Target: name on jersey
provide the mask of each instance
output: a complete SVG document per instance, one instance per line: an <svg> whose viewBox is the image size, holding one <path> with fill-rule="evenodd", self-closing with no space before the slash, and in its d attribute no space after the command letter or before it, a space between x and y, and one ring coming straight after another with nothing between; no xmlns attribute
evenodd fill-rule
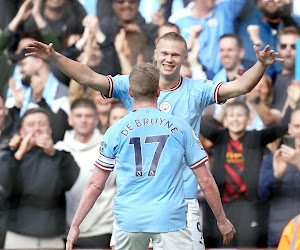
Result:
<svg viewBox="0 0 300 250"><path fill-rule="evenodd" d="M170 121L166 119L159 118L155 118L147 119L149 118L144 118L142 119L135 119L133 123L129 123L125 125L125 126L121 131L120 133L125 136L128 136L129 132L130 132L137 128L148 126L152 126L157 125L163 127L165 127L170 130L171 133L174 133L179 131L179 129Z"/></svg>

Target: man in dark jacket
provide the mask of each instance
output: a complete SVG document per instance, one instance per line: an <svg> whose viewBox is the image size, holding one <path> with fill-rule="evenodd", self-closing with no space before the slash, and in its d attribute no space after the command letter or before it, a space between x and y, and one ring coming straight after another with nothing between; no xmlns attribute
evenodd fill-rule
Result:
<svg viewBox="0 0 300 250"><path fill-rule="evenodd" d="M71 155L64 151L59 151L54 149L51 134L51 130L47 111L41 108L35 108L27 111L22 118L21 125L18 136L14 137L10 145L16 149L7 151L0 159L0 183L7 193L9 209L7 231L4 248L64 248L64 243L62 237L66 230L65 205L65 191L69 190L77 179L79 172L79 168Z"/></svg>
<svg viewBox="0 0 300 250"><path fill-rule="evenodd" d="M114 46L114 41L116 36L122 27L126 29L124 30L137 31L143 34L146 38L149 57L148 59L150 59L155 46L154 41L157 36L157 32L158 26L151 23L146 23L144 18L141 15L138 10L139 6L139 0L126 0L124 1L114 0L112 5L115 15L106 16L102 19L100 23L101 29L106 36L106 41L102 45L102 51L104 55L105 60L101 63L101 68L100 73L106 75L115 75L121 72L119 61Z"/></svg>

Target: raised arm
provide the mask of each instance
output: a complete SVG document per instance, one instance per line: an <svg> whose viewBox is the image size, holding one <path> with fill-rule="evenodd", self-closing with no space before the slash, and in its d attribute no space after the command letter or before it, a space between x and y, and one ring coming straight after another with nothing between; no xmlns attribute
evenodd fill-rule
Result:
<svg viewBox="0 0 300 250"><path fill-rule="evenodd" d="M228 245L231 241L235 232L236 232L234 227L231 223L226 217L221 201L219 191L214 179L207 167L203 163L203 166L200 166L194 169L192 169L194 173L204 195L206 200L211 208L216 218L218 227L223 236L223 243Z"/></svg>
<svg viewBox="0 0 300 250"><path fill-rule="evenodd" d="M89 212L92 208L97 199L100 195L104 189L106 181L109 176L110 172L101 169L96 167L95 168L86 186L78 207L74 217L67 237L66 250L71 250L79 234L79 226Z"/></svg>
<svg viewBox="0 0 300 250"><path fill-rule="evenodd" d="M25 55L28 56L36 56L44 60L51 62L65 74L70 78L74 80L81 85L90 87L100 92L105 95L109 94L108 93L109 85L108 79L103 75L97 73L92 70L87 66L83 64L76 61L70 59L62 55L54 50L51 42L49 45L36 41L28 44L26 48L30 52Z"/></svg>
<svg viewBox="0 0 300 250"><path fill-rule="evenodd" d="M219 92L219 101L224 103L227 99L241 95L243 95L249 92L254 88L261 78L265 72L268 65L271 65L278 61L280 62L284 60L281 58L275 58L280 54L273 50L269 50L270 46L268 45L261 51L259 51L258 47L254 45L253 47L257 58L257 62L239 78L233 81L228 82L222 85L221 86Z"/></svg>

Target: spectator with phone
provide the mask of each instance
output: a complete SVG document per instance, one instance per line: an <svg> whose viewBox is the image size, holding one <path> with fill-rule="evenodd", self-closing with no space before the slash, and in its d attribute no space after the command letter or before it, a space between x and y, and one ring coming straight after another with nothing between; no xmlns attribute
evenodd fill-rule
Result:
<svg viewBox="0 0 300 250"><path fill-rule="evenodd" d="M270 201L269 219L268 228L268 239L267 243L268 247L277 247L283 230L284 228L291 219L299 213L300 209L300 195L299 197L300 189L300 109L295 109L292 114L288 129L288 133L289 137L284 137L283 143L278 150L276 150L274 154L268 154L262 163L259 181L259 195L261 199Z"/></svg>

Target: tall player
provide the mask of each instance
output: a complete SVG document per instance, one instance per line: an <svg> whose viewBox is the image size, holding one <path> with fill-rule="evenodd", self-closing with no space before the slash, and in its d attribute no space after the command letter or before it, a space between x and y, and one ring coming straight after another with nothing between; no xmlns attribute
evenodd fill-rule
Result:
<svg viewBox="0 0 300 250"><path fill-rule="evenodd" d="M187 46L186 42L182 36L174 32L170 32L162 36L158 39L154 53L155 62L160 72L160 77L159 84L161 89L161 93L158 99L158 106L163 111L182 118L191 125L198 137L200 128L201 114L205 107L211 104L224 102L228 99L234 97L247 93L257 84L268 66L283 59L275 57L279 54L270 49L268 45L260 52L256 46L254 49L258 60L255 65L243 74L240 78L233 81L222 84L217 82L204 80L194 80L179 76L180 69L187 59ZM128 111L133 111L133 101L128 92L129 83L128 76L122 76L118 75L114 77L100 75L84 65L69 59L54 51L52 45L48 45L38 42L34 42L28 45L27 49L33 51L27 55L38 56L53 63L67 75L82 85L91 87L99 91L106 97L114 97L120 99L123 103ZM197 197L197 182L191 170L186 167L183 172L185 197L188 204L188 228L192 231L194 249L199 250L204 249L204 243L202 239L202 235L199 231L200 213Z"/></svg>
<svg viewBox="0 0 300 250"><path fill-rule="evenodd" d="M195 175L200 186L217 219L219 228L224 237L224 242L229 243L236 231L228 220L223 210L218 189L211 174L205 165L208 158L199 140L189 125L184 121L157 109L157 99L160 93L159 84L159 70L151 64L142 64L134 67L129 77L130 84L129 93L134 103L134 111L109 128L103 138L99 151L100 155L95 163L96 167L87 185L80 202L79 206L72 222L68 236L66 249L71 250L74 243L79 234L79 226L92 207L96 200L103 190L110 171L116 170L118 192L115 198L114 212L115 216L114 231L115 249L130 250L148 249L149 242L151 237L154 249L179 250L183 249L188 250L193 249L190 231L186 229L186 218L187 204L184 199L182 170L186 167L181 164L181 159L185 159L186 163Z"/></svg>

